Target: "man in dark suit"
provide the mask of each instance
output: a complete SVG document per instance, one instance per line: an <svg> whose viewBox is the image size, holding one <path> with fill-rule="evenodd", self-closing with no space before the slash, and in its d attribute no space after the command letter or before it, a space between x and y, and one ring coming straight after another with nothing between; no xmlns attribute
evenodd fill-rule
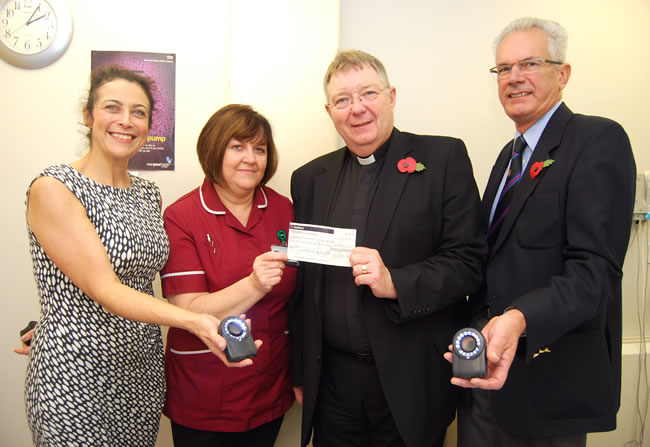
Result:
<svg viewBox="0 0 650 447"><path fill-rule="evenodd" d="M318 158L293 172L291 188L297 222L357 229L357 244L350 256L351 268L301 263L297 288L290 315L292 342L292 372L298 401L303 402L302 445L307 445L314 428L314 446L442 446L446 428L455 415L457 389L450 384L451 368L442 356L455 332L468 323L466 295L477 289L487 248L480 226L479 198L467 152L462 140L446 137L413 135L393 128L396 89L390 86L383 64L373 56L360 51L346 51L338 54L325 75L326 110L347 146Z"/></svg>
<svg viewBox="0 0 650 447"><path fill-rule="evenodd" d="M452 379L455 384L471 388L471 404L459 408L459 446L585 446L587 432L614 430L620 399L621 343L621 287L622 267L630 232L635 189L636 167L628 138L621 125L605 118L575 114L560 100L572 70L565 61L567 39L565 30L556 22L526 18L511 22L496 40L496 66L491 70L497 77L500 102L516 126L516 138L503 148L493 168L483 198L483 215L488 233L489 252L482 290L469 298L475 312L474 323L481 329L487 341L488 377L483 379Z"/></svg>

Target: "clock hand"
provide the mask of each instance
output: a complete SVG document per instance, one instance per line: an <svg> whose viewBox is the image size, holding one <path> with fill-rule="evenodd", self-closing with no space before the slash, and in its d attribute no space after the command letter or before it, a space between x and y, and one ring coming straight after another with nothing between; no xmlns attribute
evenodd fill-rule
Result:
<svg viewBox="0 0 650 447"><path fill-rule="evenodd" d="M22 28L28 24L26 23L23 24L17 28L12 31L9 32L9 36L13 35L13 33L14 33Z"/></svg>
<svg viewBox="0 0 650 447"><path fill-rule="evenodd" d="M43 0L41 0L36 7L27 21L14 30L9 33L10 36L17 31L23 27L23 26L30 25L36 21L41 19L46 16L44 14L37 19L33 20L32 19L37 12L41 9L41 3L43 3Z"/></svg>
<svg viewBox="0 0 650 447"><path fill-rule="evenodd" d="M21 29L25 26L29 25L34 22L45 17L45 14L34 20L32 20L32 19L36 13L36 12L40 10L40 6L42 2L42 0L34 10L33 12L27 21L23 24L9 33L10 36L14 34L16 32Z"/></svg>
<svg viewBox="0 0 650 447"><path fill-rule="evenodd" d="M10 37L12 35L19 30L23 28L23 27L31 24L38 20L39 20L45 17L45 14L41 16L34 20L29 21L23 24L9 33ZM32 15L33 17L33 14ZM30 18L31 20L31 17Z"/></svg>
<svg viewBox="0 0 650 447"><path fill-rule="evenodd" d="M39 5L34 10L30 17L28 19L26 23L26 25L29 25L31 20L40 7L40 2Z"/></svg>
<svg viewBox="0 0 650 447"><path fill-rule="evenodd" d="M33 21L32 20L33 16L37 13L36 12L40 10L40 6L42 2L42 0L35 9L27 21L25 25L29 25L35 21L45 16L38 17L40 18Z"/></svg>
<svg viewBox="0 0 650 447"><path fill-rule="evenodd" d="M45 14L33 20L26 23L26 25L29 25L45 17Z"/></svg>

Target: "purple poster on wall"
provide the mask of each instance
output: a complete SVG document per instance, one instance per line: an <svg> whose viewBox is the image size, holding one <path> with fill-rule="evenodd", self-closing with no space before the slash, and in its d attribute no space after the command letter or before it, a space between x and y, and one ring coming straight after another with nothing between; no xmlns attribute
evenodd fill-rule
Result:
<svg viewBox="0 0 650 447"><path fill-rule="evenodd" d="M137 154L131 158L128 169L137 171L144 170L149 171L156 170L173 171L175 167L175 62L176 58L175 54L114 51L91 51L91 70L106 65L118 65L149 77L155 81L154 98L156 102L153 115L153 119L147 141Z"/></svg>

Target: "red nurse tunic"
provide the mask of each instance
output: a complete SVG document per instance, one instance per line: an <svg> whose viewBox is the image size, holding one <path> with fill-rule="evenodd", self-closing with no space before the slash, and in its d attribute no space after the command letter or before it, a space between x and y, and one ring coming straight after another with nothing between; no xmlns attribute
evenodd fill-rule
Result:
<svg viewBox="0 0 650 447"><path fill-rule="evenodd" d="M289 366L288 303L296 282L296 267L286 266L280 283L246 313L251 320L253 338L264 341L252 365L244 368L228 368L210 352L202 341L187 331L176 328L169 328L167 340L165 366L167 384L167 397L164 413L174 422L194 429L223 432L239 432L249 430L282 416L294 402ZM164 221L170 244L170 254L167 264L161 273L162 290L165 296L184 293L213 292L223 289L251 273L255 257L270 250L271 245L279 245L278 231L283 230L287 235L289 223L293 218L293 208L290 200L267 187L256 188L252 208L246 228L225 208L209 180L205 179L201 187L183 196L165 210Z"/></svg>

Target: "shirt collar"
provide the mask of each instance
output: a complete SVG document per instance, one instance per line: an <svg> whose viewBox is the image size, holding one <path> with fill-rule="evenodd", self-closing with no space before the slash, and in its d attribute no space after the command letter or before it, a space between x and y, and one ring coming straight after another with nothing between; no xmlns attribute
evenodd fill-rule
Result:
<svg viewBox="0 0 650 447"><path fill-rule="evenodd" d="M206 212L216 215L224 215L227 213L227 209L223 204L211 182L208 178L205 178L203 183L199 189L199 193L202 206ZM265 209L268 205L268 201L265 193L263 187L259 186L256 189L252 204L255 205L260 209Z"/></svg>
<svg viewBox="0 0 650 447"><path fill-rule="evenodd" d="M374 153L367 157L363 158L356 156L355 157L360 165L365 166L372 164L376 161L382 158L386 151L390 143L391 138L394 132L394 128L389 137Z"/></svg>
<svg viewBox="0 0 650 447"><path fill-rule="evenodd" d="M538 143L544 130L550 119L557 109L562 103L562 100L560 100L548 111L528 129L523 134L525 140L527 144L530 148L532 152ZM517 130L515 139L522 135Z"/></svg>

